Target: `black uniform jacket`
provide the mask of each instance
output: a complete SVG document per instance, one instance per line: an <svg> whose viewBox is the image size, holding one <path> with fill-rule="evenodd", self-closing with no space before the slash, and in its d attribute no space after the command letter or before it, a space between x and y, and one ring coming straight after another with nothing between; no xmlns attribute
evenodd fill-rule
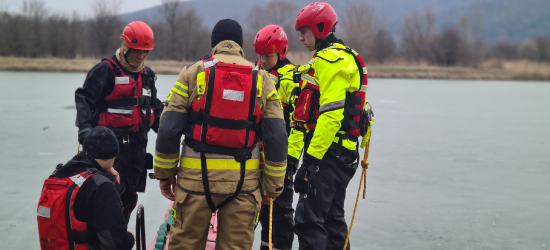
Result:
<svg viewBox="0 0 550 250"><path fill-rule="evenodd" d="M74 214L77 220L87 223L88 231L96 233L97 237L92 237L94 238L90 244L91 250L131 250L134 244L134 239L131 233L127 232L127 227L119 194L112 181L105 176L110 176L102 168L95 159L83 151L77 155L54 173L53 177L58 178L66 178L83 172L93 168L100 174L89 177L81 186L75 198L74 207Z"/></svg>

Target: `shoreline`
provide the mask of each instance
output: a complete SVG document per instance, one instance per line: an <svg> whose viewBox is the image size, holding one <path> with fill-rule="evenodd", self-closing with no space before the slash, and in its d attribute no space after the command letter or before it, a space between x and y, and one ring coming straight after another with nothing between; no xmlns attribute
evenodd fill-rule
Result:
<svg viewBox="0 0 550 250"><path fill-rule="evenodd" d="M550 63L539 63L527 61L495 61L483 62L476 67L469 67L455 66L449 67L429 65L402 65L398 64L376 65L367 65L369 78L388 78L411 79L438 79L461 80L497 80L530 81L550 81ZM9 57L0 57L0 71L20 71L25 72L29 71L50 72L75 72L86 73L96 64L100 62L100 59L82 58L69 59L59 58L31 58ZM182 68L190 62L163 60L147 60L146 65L154 70L158 74L179 74Z"/></svg>

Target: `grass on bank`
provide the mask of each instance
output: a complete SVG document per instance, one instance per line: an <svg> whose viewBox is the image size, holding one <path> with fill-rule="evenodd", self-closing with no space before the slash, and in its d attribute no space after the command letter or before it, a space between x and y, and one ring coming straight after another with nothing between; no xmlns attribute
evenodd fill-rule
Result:
<svg viewBox="0 0 550 250"><path fill-rule="evenodd" d="M421 79L457 79L480 80L533 80L546 81L550 80L550 63L538 63L530 61L504 61L492 60L484 62L475 67L448 67L429 65L422 63L412 64L402 60L395 60L384 64L378 65L367 65L370 78L398 78ZM56 58L30 58L8 57L0 57L0 70L5 71L44 71L67 72L88 72L101 59L81 58L70 59ZM181 70L188 62L173 61L167 60L147 60L146 64L159 74L179 74ZM289 54L289 59L294 62L299 63L305 63L309 61L310 55L306 53Z"/></svg>

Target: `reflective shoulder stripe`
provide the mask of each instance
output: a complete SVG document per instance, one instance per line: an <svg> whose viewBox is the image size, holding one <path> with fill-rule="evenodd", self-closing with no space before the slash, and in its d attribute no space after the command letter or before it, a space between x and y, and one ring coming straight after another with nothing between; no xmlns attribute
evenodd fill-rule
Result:
<svg viewBox="0 0 550 250"><path fill-rule="evenodd" d="M319 86L319 85L314 78L308 75L304 74L302 74L301 77L302 80L305 80L317 86Z"/></svg>
<svg viewBox="0 0 550 250"><path fill-rule="evenodd" d="M220 61L217 59L215 59L211 61L204 62L204 67L207 68L211 67L218 63Z"/></svg>
<svg viewBox="0 0 550 250"><path fill-rule="evenodd" d="M179 158L171 159L164 159L157 156L155 156L154 159L154 166L161 168L173 168L177 166Z"/></svg>
<svg viewBox="0 0 550 250"><path fill-rule="evenodd" d="M173 87L172 90L177 93L185 97L189 97L188 92L188 87L181 83L176 81L176 82Z"/></svg>
<svg viewBox="0 0 550 250"><path fill-rule="evenodd" d="M272 100L276 100L280 99L280 96L279 96L277 91L275 90L272 91L272 92L268 94L267 99Z"/></svg>
<svg viewBox="0 0 550 250"><path fill-rule="evenodd" d="M275 85L276 84L279 82L279 78L278 77L271 74L269 74L271 78Z"/></svg>
<svg viewBox="0 0 550 250"><path fill-rule="evenodd" d="M367 86L366 85L362 85L360 88L360 91L367 92Z"/></svg>
<svg viewBox="0 0 550 250"><path fill-rule="evenodd" d="M333 102L328 103L321 106L319 110L320 113L326 112L328 111L335 110L339 109L344 108L345 102L345 98L344 100Z"/></svg>
<svg viewBox="0 0 550 250"><path fill-rule="evenodd" d="M109 113L117 114L121 114L128 115L133 113L133 108L131 109L122 109L108 108L107 111Z"/></svg>
<svg viewBox="0 0 550 250"><path fill-rule="evenodd" d="M287 166L279 167L274 167L267 164L265 164L265 168L263 169L264 173L265 173L269 175L277 177L285 175Z"/></svg>
<svg viewBox="0 0 550 250"><path fill-rule="evenodd" d="M259 73L257 76L257 89L258 95L257 93L257 98L261 98L262 94L263 85L263 81L261 76Z"/></svg>
<svg viewBox="0 0 550 250"><path fill-rule="evenodd" d="M368 72L367 73L367 69L368 68L364 67L361 69L363 70L363 74L367 74Z"/></svg>
<svg viewBox="0 0 550 250"><path fill-rule="evenodd" d="M82 185L86 179L79 174L75 175L70 177L70 178L77 186L81 187Z"/></svg>

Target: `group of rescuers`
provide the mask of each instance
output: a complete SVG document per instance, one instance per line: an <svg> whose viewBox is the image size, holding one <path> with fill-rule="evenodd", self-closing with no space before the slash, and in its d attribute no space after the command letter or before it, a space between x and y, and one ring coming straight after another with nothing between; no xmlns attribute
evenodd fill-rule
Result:
<svg viewBox="0 0 550 250"><path fill-rule="evenodd" d="M165 197L174 202L171 211L174 221L170 229L169 249L205 249L212 212L217 211L218 221L216 249L251 249L254 241L254 231L258 222L262 224L261 249L268 249L270 204L273 198L273 249L291 249L295 233L298 237L299 249L343 249L348 231L344 215L346 188L358 166L358 138L364 134L368 123L365 119L367 72L362 59L334 35L338 15L328 3L317 2L304 7L297 16L294 28L300 32L300 40L308 50L315 52L309 63L298 67L287 59L288 45L286 33L278 25L269 25L260 30L254 38L254 50L259 56L259 62L253 63L243 57L243 39L241 26L234 20L226 19L218 22L212 32L210 54L183 68L165 103L157 99L154 71L144 65L145 59L153 47L153 32L147 24L138 21L128 24L121 35L122 45L111 58L104 59L88 72L83 87L76 90L75 97L77 113L78 140L83 149L67 163L58 165L54 173L45 181L37 213L41 249L68 249L73 250L96 249L132 249L136 237L126 228L131 214L137 203L137 192L144 192L148 169L154 168L154 178L160 180L160 190ZM146 153L147 134L151 128L157 133L155 156ZM292 206L293 192L300 193L295 212Z"/></svg>

